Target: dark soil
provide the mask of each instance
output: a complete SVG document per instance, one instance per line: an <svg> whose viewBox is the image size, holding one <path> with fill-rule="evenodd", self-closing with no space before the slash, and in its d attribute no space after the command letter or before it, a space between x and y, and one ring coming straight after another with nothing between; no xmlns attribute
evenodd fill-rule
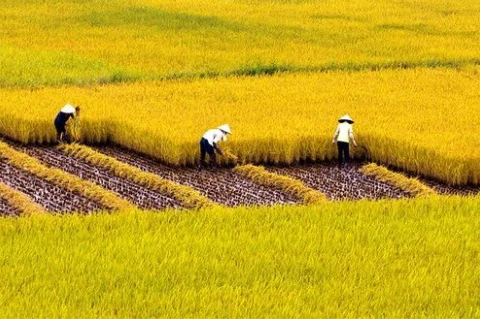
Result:
<svg viewBox="0 0 480 319"><path fill-rule="evenodd" d="M445 195L459 195L463 196L476 195L480 193L480 188L478 187L466 185L462 186L451 186L444 184L438 182L430 179L423 178L419 178L420 181L426 185L434 189L438 194Z"/></svg>
<svg viewBox="0 0 480 319"><path fill-rule="evenodd" d="M98 204L87 198L69 191L59 186L38 177L28 172L19 169L6 163L5 159L0 159L0 170L2 173L0 176L0 181L9 186L22 192L30 197L39 204L49 211L59 213L74 212L78 211L85 212L89 212L98 211L102 209Z"/></svg>
<svg viewBox="0 0 480 319"><path fill-rule="evenodd" d="M103 146L96 149L101 152L118 159L123 162L181 184L192 187L211 200L226 206L290 204L299 204L301 200L278 189L257 184L249 179L233 172L231 168L223 168L214 170L206 169L200 171L193 168L178 168L165 165L149 157L114 146ZM340 169L333 163L306 164L284 167L266 166L267 170L301 180L308 186L325 193L330 200L389 199L405 198L410 196L399 189L366 176L359 172L363 163L352 163L345 168ZM26 147L11 143L13 147L38 159L48 166L58 168L95 183L118 194L140 208L159 210L167 208L182 208L181 204L175 199L119 177L106 170L66 155L62 151L49 147ZM49 211L58 213L79 211L88 212L103 210L99 204L91 200L8 164L5 160L0 159L0 181L26 194ZM455 187L446 185L436 181L421 178L419 179L427 185L433 188L440 194L473 195L480 193L480 187L466 186ZM17 216L18 212L0 198L0 216Z"/></svg>
<svg viewBox="0 0 480 319"><path fill-rule="evenodd" d="M423 176L415 175L411 173L402 171L394 167L387 167L393 171L399 173L411 178L417 178L421 182L427 186L435 190L437 194L444 195L452 195L467 196L476 195L480 193L480 186L467 185L463 185L459 186L460 185L453 186L437 180Z"/></svg>
<svg viewBox="0 0 480 319"><path fill-rule="evenodd" d="M105 169L91 165L85 162L66 155L61 151L54 148L40 147L25 147L15 146L19 149L40 160L49 167L59 168L67 172L78 176L83 179L93 182L107 189L116 193L142 209L150 209L159 210L167 208L182 208L181 204L176 200L163 194L159 193L127 180L117 177L112 173Z"/></svg>
<svg viewBox="0 0 480 319"><path fill-rule="evenodd" d="M19 212L7 203L4 199L0 198L0 216L4 217L7 216L19 216Z"/></svg>
<svg viewBox="0 0 480 319"><path fill-rule="evenodd" d="M254 183L253 181L235 173L230 169L222 168L213 170L205 169L200 171L193 168L176 168L164 165L150 158L119 148L110 146L98 148L99 151L140 169L154 173L164 178L186 185L193 187L203 195L216 202L227 206L256 205L292 204L302 202L297 198L280 190Z"/></svg>
<svg viewBox="0 0 480 319"><path fill-rule="evenodd" d="M409 197L405 192L388 184L382 183L359 172L362 164L358 163L351 163L346 167L340 168L335 164L321 164L281 167L266 167L269 171L288 176L301 180L305 185L318 190L327 195L328 199L333 200L379 199L386 198L395 199Z"/></svg>

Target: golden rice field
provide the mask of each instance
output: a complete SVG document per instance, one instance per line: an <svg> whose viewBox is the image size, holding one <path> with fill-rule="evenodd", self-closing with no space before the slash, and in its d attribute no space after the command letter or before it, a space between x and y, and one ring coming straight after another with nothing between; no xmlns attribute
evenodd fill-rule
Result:
<svg viewBox="0 0 480 319"><path fill-rule="evenodd" d="M372 2L367 0L282 1L274 0L219 0L203 1L189 0L177 1L155 0L107 0L73 1L47 0L43 1L15 0L4 3L0 17L0 85L4 87L122 82L143 79L162 79L202 77L216 75L246 75L288 70L349 70L425 66L459 66L479 63L480 46L479 19L480 5L479 1L429 0L385 0Z"/></svg>
<svg viewBox="0 0 480 319"><path fill-rule="evenodd" d="M480 133L476 119L480 113L480 80L479 67L458 70L446 69L424 69L295 74L257 77L221 78L186 81L153 82L87 87L66 86L31 90L12 88L3 90L0 106L0 133L25 143L51 143L56 139L52 120L65 101L82 105L81 126L82 140L89 143L113 142L153 156L173 165L194 164L198 159L198 142L205 129L229 122L234 132L224 145L249 163L288 163L308 159L318 160L333 159L337 151L330 143L339 116L347 112L356 120L355 129L358 142L368 147L374 160L455 184L479 184L480 176L477 164L480 158L480 141L474 137Z"/></svg>
<svg viewBox="0 0 480 319"><path fill-rule="evenodd" d="M480 107L480 1L429 0L214 0L210 1L122 0L14 0L3 3L0 12L0 247L0 318L480 318L479 285L480 221L479 217ZM314 171L277 166L308 162L326 165L337 156L331 141L339 117L348 112L355 120L355 138L362 147L352 150L353 157L364 157L366 147L373 163L358 163L345 169L316 167ZM229 157L221 160L226 168L213 172L184 168L198 163L198 142L205 130L228 122L234 133L220 146L238 158L239 167ZM55 143L54 116L68 102L82 107L75 134L83 144L96 144L93 148L75 144L56 148L35 146ZM366 183L365 187L342 189L342 183ZM361 191L373 193L375 201L365 199ZM124 146L132 152L105 144ZM445 196L454 193L470 196Z"/></svg>

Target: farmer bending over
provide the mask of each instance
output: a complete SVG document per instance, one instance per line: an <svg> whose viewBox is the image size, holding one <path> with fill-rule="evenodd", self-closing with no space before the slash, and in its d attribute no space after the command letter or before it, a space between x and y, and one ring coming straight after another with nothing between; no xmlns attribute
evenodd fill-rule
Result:
<svg viewBox="0 0 480 319"><path fill-rule="evenodd" d="M54 123L57 133L57 140L60 144L67 141L66 134L66 128L67 122L70 118L74 119L79 116L80 109L79 105L75 107L70 104L66 104L60 111L57 115L55 119Z"/></svg>
<svg viewBox="0 0 480 319"><path fill-rule="evenodd" d="M350 160L349 151L349 140L351 139L354 146L358 146L354 138L352 125L354 122L350 116L346 114L338 120L339 123L335 132L334 136L332 140L332 144L337 143L338 151L338 164L340 168L342 165L346 165Z"/></svg>
<svg viewBox="0 0 480 319"><path fill-rule="evenodd" d="M199 169L202 169L205 165L205 159L207 152L210 157L210 164L212 167L216 166L216 157L215 152L221 154L222 156L222 152L218 146L218 142L227 140L226 135L232 133L228 124L224 124L214 129L211 129L204 133L201 139L200 144L200 160Z"/></svg>

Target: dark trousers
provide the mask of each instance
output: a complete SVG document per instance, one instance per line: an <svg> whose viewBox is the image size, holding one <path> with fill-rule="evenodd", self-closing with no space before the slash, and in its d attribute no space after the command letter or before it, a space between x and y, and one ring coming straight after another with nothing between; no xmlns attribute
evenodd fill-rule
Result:
<svg viewBox="0 0 480 319"><path fill-rule="evenodd" d="M348 163L350 161L349 148L349 143L343 142L337 142L338 154L338 164L340 165Z"/></svg>
<svg viewBox="0 0 480 319"><path fill-rule="evenodd" d="M60 121L55 120L54 123L57 133L57 140L59 141L63 141L64 138L65 140L66 130L66 124L64 123L58 122Z"/></svg>
<svg viewBox="0 0 480 319"><path fill-rule="evenodd" d="M209 154L211 163L213 166L216 162L216 157L214 147L208 143L208 141L204 138L202 138L200 142L200 166L204 166L206 154Z"/></svg>

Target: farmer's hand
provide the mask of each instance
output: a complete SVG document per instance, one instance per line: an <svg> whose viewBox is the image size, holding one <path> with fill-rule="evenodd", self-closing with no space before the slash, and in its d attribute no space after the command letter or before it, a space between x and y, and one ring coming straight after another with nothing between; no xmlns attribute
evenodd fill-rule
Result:
<svg viewBox="0 0 480 319"><path fill-rule="evenodd" d="M355 147L357 147L359 145L355 142L357 141L353 141L354 148Z"/></svg>
<svg viewBox="0 0 480 319"><path fill-rule="evenodd" d="M332 139L332 144L335 144L336 140L335 142L335 139Z"/></svg>

